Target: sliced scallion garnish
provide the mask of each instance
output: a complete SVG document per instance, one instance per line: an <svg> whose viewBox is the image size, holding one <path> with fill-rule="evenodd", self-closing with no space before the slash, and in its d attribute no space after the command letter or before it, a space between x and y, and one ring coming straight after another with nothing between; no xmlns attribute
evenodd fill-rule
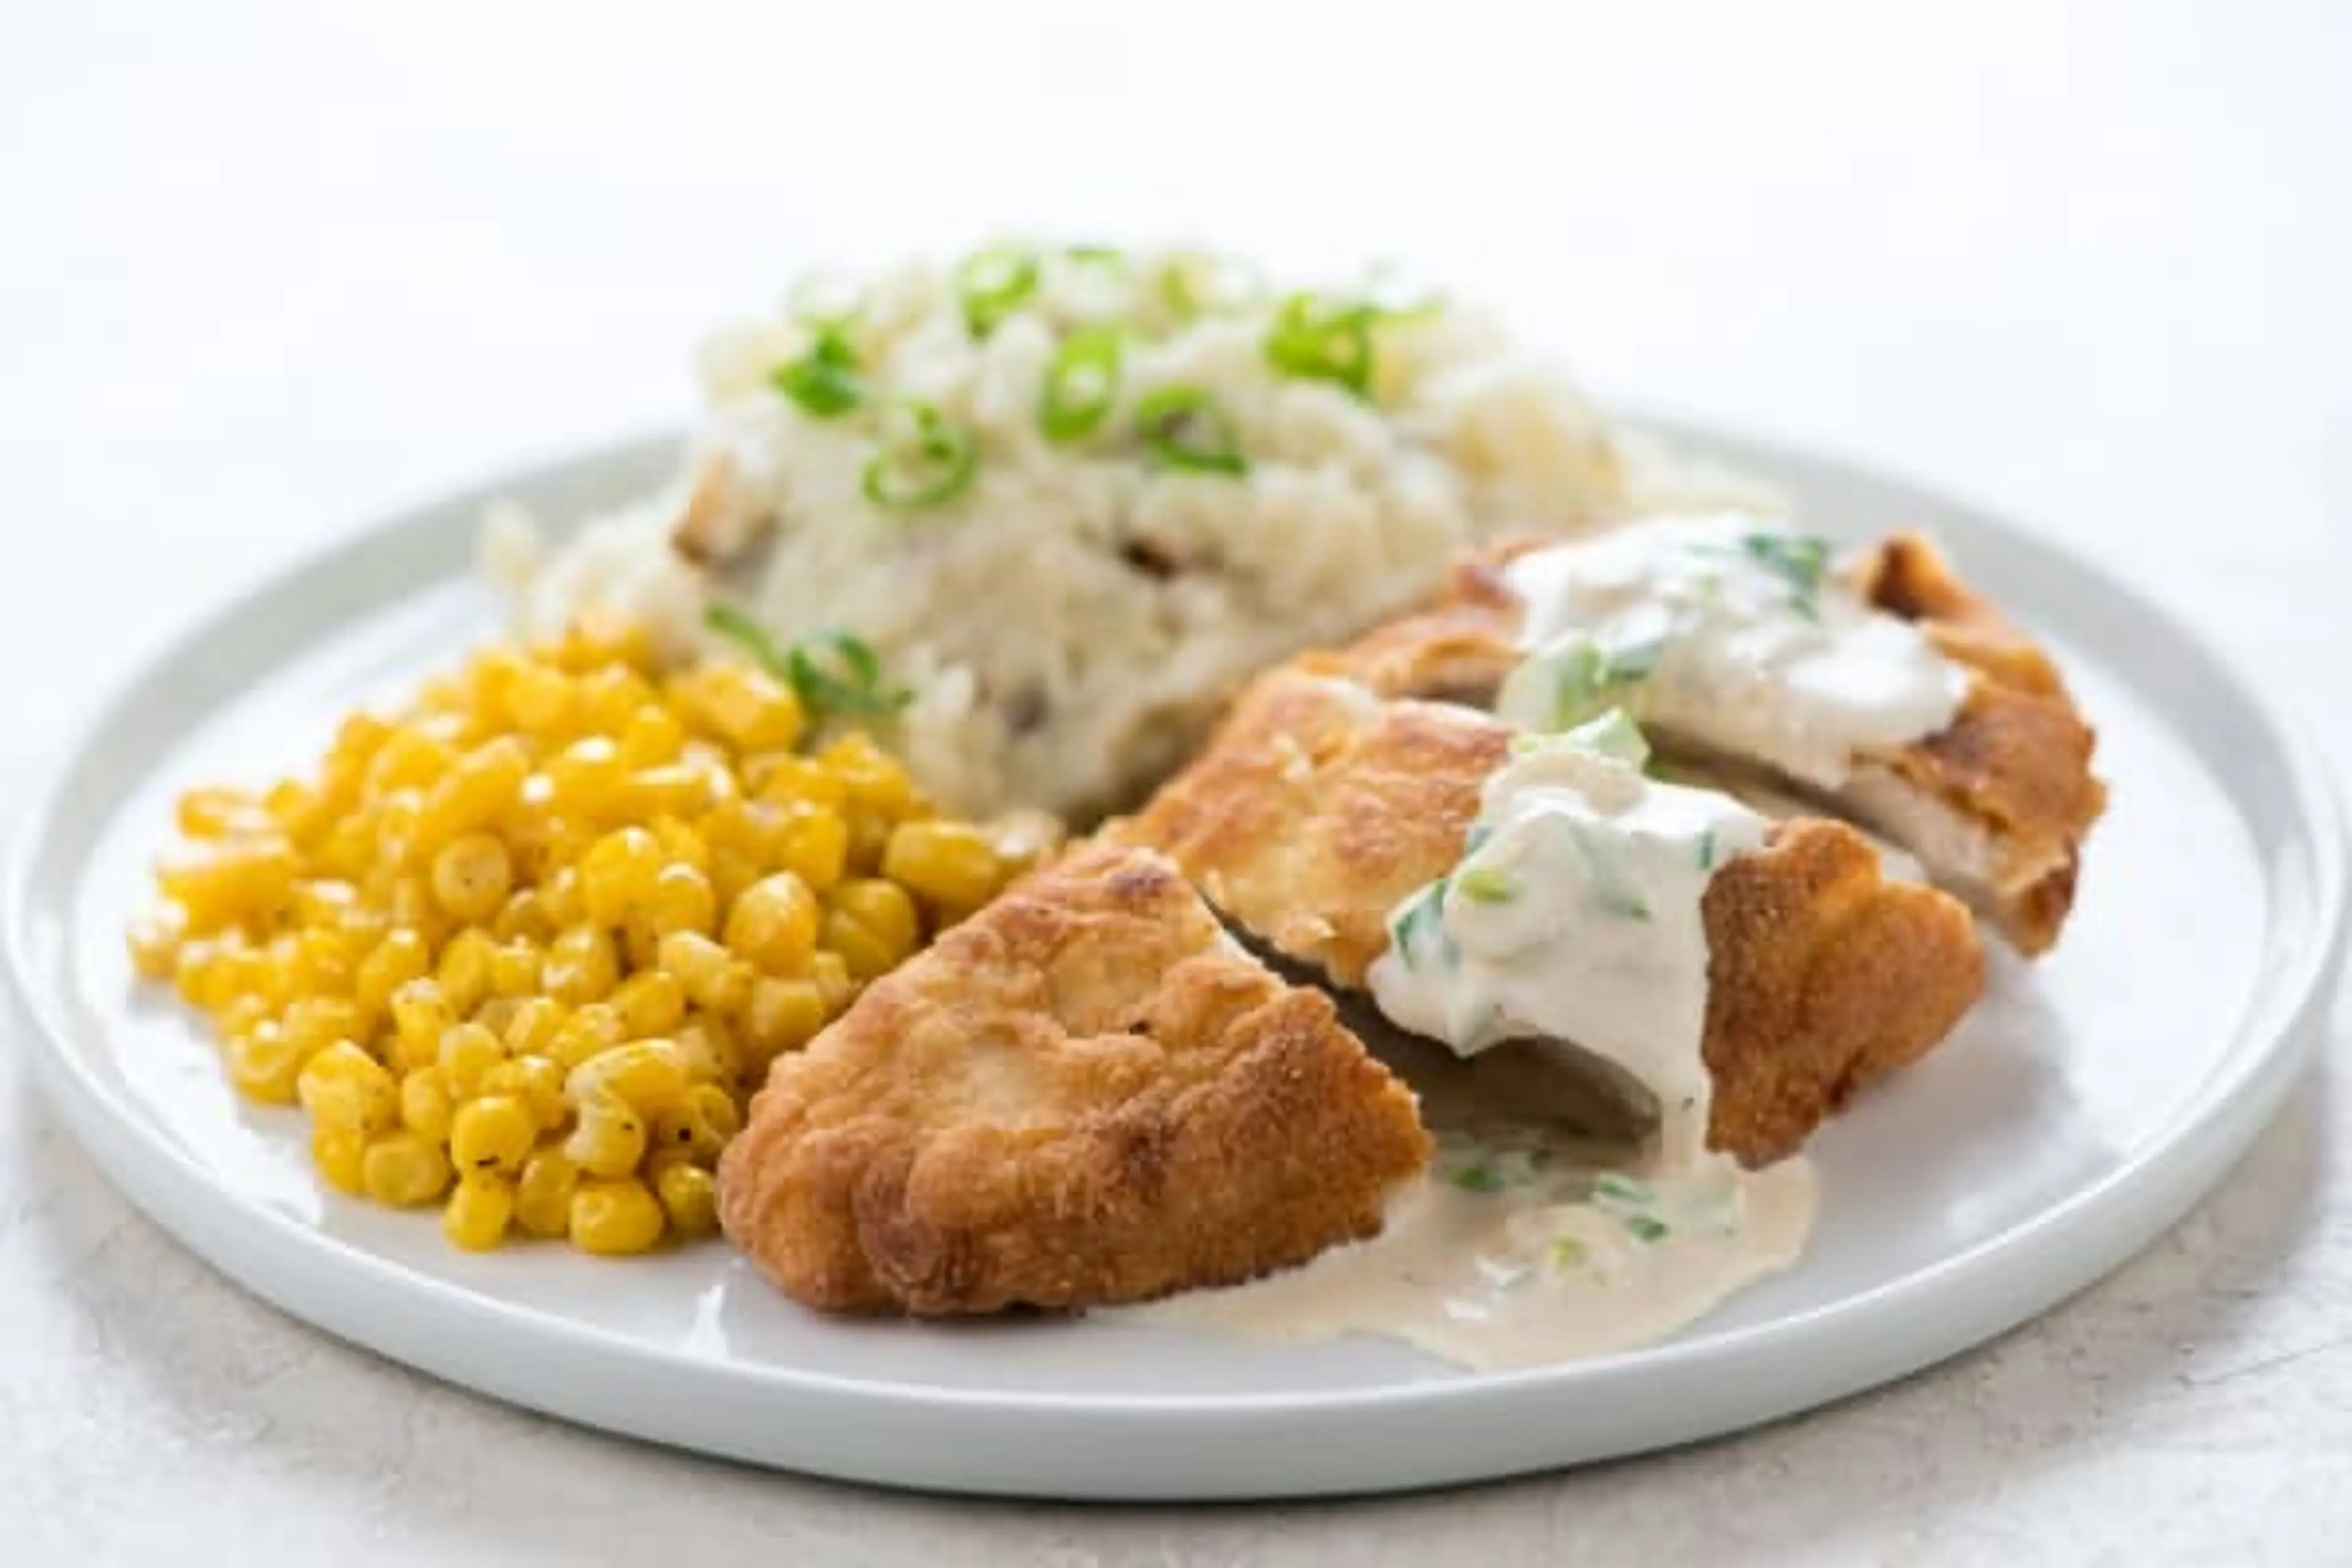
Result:
<svg viewBox="0 0 2352 1568"><path fill-rule="evenodd" d="M1501 1190L1506 1184L1504 1178L1491 1165L1477 1163L1463 1167L1453 1173L1450 1178L1453 1184L1467 1192L1487 1194Z"/></svg>
<svg viewBox="0 0 2352 1568"><path fill-rule="evenodd" d="M1454 886L1461 896L1476 902L1488 903L1507 902L1518 896L1522 889L1518 879L1510 872L1496 867L1480 866L1462 872L1454 878Z"/></svg>
<svg viewBox="0 0 2352 1568"><path fill-rule="evenodd" d="M895 510L917 510L943 504L961 494L972 482L977 468L977 447L970 434L947 421L932 405L912 400L888 409L881 447L862 472L864 495L875 505Z"/></svg>
<svg viewBox="0 0 2352 1568"><path fill-rule="evenodd" d="M866 400L867 391L856 350L840 321L817 324L810 350L801 357L778 367L771 375L771 384L813 418L832 419L852 411Z"/></svg>
<svg viewBox="0 0 2352 1568"><path fill-rule="evenodd" d="M1669 1233L1669 1226L1653 1216L1643 1213L1624 1216L1622 1223L1629 1233L1637 1240L1645 1244L1654 1244L1664 1238Z"/></svg>
<svg viewBox="0 0 2352 1568"><path fill-rule="evenodd" d="M1050 441L1064 442L1080 438L1096 429L1108 414L1118 395L1121 358L1121 338L1118 328L1101 326L1078 330L1064 341L1047 372L1040 395L1039 418L1042 430Z"/></svg>
<svg viewBox="0 0 2352 1568"><path fill-rule="evenodd" d="M1373 307L1360 303L1329 301L1304 291L1290 294L1283 302L1263 344L1265 356L1277 370L1297 377L1332 381L1364 397L1370 394L1373 362L1371 327L1376 312Z"/></svg>
<svg viewBox="0 0 2352 1568"><path fill-rule="evenodd" d="M1739 547L1750 557L1778 575L1788 585L1794 606L1810 617L1818 615L1817 598L1826 570L1828 555L1827 541L1816 536L1760 531L1742 536Z"/></svg>
<svg viewBox="0 0 2352 1568"><path fill-rule="evenodd" d="M1229 417L1205 390L1193 385L1180 384L1159 386L1138 400L1133 416L1140 437L1161 464L1173 468L1238 477L1248 473L1248 464L1239 447L1238 436Z"/></svg>
<svg viewBox="0 0 2352 1568"><path fill-rule="evenodd" d="M958 268L956 278L966 326L973 338L985 339L1036 290L1040 273L1038 259L1032 251L1000 247L980 251L966 258Z"/></svg>
<svg viewBox="0 0 2352 1568"><path fill-rule="evenodd" d="M901 710L912 700L912 692L886 684L878 657L869 644L845 631L826 630L787 649L780 649L764 627L745 612L729 604L713 604L706 610L705 624L709 629L733 642L789 687L813 720L838 717L887 717Z"/></svg>

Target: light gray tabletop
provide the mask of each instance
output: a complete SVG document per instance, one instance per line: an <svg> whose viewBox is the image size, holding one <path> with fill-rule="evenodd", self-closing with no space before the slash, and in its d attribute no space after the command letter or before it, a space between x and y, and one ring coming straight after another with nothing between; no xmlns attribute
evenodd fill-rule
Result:
<svg viewBox="0 0 2352 1568"><path fill-rule="evenodd" d="M1307 264L1386 254L1507 311L1611 399L1793 438L1911 472L2031 518L2182 607L2293 700L2336 752L2352 715L2352 12L2330 6L1783 6L1193 5L579 6L48 4L0 10L0 791L151 640L309 541L499 467L683 415L687 345L711 318L759 304L803 263L961 245L1007 223L1129 237L1182 233ZM2348 1026L2340 1007L2324 1062L2222 1189L2147 1256L2036 1325L1898 1386L1750 1436L1579 1474L1369 1503L1196 1510L992 1505L886 1494L739 1469L587 1435L496 1407L344 1348L246 1298L159 1234L101 1183L0 1049L0 1530L10 1563L738 1561L1055 1563L2077 1563L2352 1561L2352 1111L2336 1078Z"/></svg>

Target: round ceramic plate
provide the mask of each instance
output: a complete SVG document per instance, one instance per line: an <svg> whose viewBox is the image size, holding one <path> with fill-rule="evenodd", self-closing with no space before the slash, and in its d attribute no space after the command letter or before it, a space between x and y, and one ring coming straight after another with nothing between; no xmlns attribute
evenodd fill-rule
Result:
<svg viewBox="0 0 2352 1568"><path fill-rule="evenodd" d="M1843 535L1928 520L1975 581L2051 639L2095 723L2114 807L2093 841L2075 918L2056 954L2032 969L2001 955L1986 1001L1949 1044L1826 1130L1816 1144L1824 1202L1815 1247L1798 1265L1669 1342L1638 1352L1505 1375L1473 1375L1378 1339L1285 1348L1105 1316L941 1326L820 1319L782 1298L717 1243L622 1265L527 1245L477 1258L450 1250L429 1217L386 1212L325 1192L310 1173L298 1113L240 1104L188 1015L131 981L121 935L180 787L197 780L260 780L314 753L349 704L396 690L494 629L497 606L469 570L482 504L508 494L549 518L573 518L651 487L675 457L664 439L597 453L397 519L289 573L167 650L94 721L20 826L5 886L5 940L39 1076L79 1139L127 1194L191 1247L250 1289L326 1331L482 1393L611 1430L769 1465L910 1486L1080 1498L1222 1498L1392 1489L1559 1466L1719 1434L1864 1389L1984 1340L2091 1282L2168 1226L2241 1152L2293 1079L2336 960L2345 897L2345 849L2331 789L2298 734L2193 636L2098 571L1970 509L1824 460L1682 431L1682 437L1780 480L1818 526Z"/></svg>

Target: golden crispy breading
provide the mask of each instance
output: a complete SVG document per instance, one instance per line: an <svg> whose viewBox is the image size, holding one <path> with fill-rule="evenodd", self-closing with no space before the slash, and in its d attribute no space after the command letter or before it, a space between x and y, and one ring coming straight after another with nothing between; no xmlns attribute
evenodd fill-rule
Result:
<svg viewBox="0 0 2352 1568"><path fill-rule="evenodd" d="M2105 789L2090 770L2095 739L2044 651L1954 574L1946 560L1920 535L1897 533L1864 552L1848 578L1876 607L1916 622L1947 658L1973 672L1960 709L1948 727L1911 745L1857 757L1847 784L1821 796L1822 805L1886 836L1918 858L1935 878L1975 906L2024 954L2038 954L2053 945L2071 908L2083 840L2105 807ZM1522 654L1516 643L1522 610L1501 579L1500 565L1544 542L1517 540L1457 568L1444 599L1429 610L1385 626L1342 649L1312 658L1311 667L1391 696L1436 697L1486 707ZM1717 755L1669 730L1650 736L1665 756L1738 768L1756 760Z"/></svg>
<svg viewBox="0 0 2352 1568"><path fill-rule="evenodd" d="M1338 984L1357 987L1390 940L1387 919L1398 901L1456 864L1488 773L1507 759L1511 729L1496 719L1454 705L1376 700L1336 679L1286 668L1259 679L1202 753L1139 814L1108 831L1162 849L1237 923L1283 955L1318 965ZM1954 1026L1983 988L1982 952L1966 909L1941 891L1885 880L1869 842L1842 823L1805 817L1775 826L1763 850L1729 860L1712 880L1703 907L1711 959L1705 1055L1716 1089L1707 1143L1756 1165L1788 1154L1865 1082L1923 1054Z"/></svg>
<svg viewBox="0 0 2352 1568"><path fill-rule="evenodd" d="M1168 861L1143 849L1089 845L1035 873L867 991L805 1050L779 1059L719 1167L720 1212L727 1232L784 1291L819 1309L941 1315L990 1312L1018 1305L1062 1309L1140 1300L1181 1289L1234 1283L1379 1231L1385 1191L1425 1164L1431 1150L1412 1095L1337 1022L1328 996L1283 983L1238 949Z"/></svg>
<svg viewBox="0 0 2352 1568"><path fill-rule="evenodd" d="M1286 667L1262 677L1246 689L1210 743L1137 815L1104 829L1107 836L1160 848L1230 917L1281 954L1318 966L1341 985L1356 986L1388 943L1386 918L1398 900L1453 865L1479 807L1483 781L1507 759L1512 730L1499 721L1457 707L1414 701L1383 702L1343 681Z"/></svg>
<svg viewBox="0 0 2352 1568"><path fill-rule="evenodd" d="M1839 822L1801 818L1775 825L1761 850L1728 859L1711 880L1701 905L1709 952L1709 986L1703 1053L1714 1087L1708 1142L1754 1167L1795 1152L1818 1125L1873 1080L1916 1060L1945 1038L1983 992L1983 954L1966 908L1937 889L1885 879L1877 854L1861 836Z"/></svg>

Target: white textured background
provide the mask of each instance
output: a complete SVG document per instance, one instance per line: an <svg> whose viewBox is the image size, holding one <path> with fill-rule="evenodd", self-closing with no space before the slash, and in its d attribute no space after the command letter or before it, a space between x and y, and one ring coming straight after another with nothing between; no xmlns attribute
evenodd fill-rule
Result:
<svg viewBox="0 0 2352 1568"><path fill-rule="evenodd" d="M1130 238L1192 234L1306 264L1384 254L1508 310L1610 398L1814 442L2005 506L2111 561L2231 643L2341 749L2352 666L2352 9L2324 5L1889 6L1086 4L646 5L9 3L0 5L0 801L95 692L161 632L310 540L515 461L681 416L687 344L712 317L761 302L795 267L960 245L1008 223ZM0 1560L16 1563L719 1562L1280 1563L2352 1563L2352 1189L2339 1025L2326 1064L2219 1194L2149 1255L2045 1321L1902 1386L1750 1436L1583 1474L1388 1502L1204 1511L1061 1509L925 1500L757 1474L589 1436L481 1404L338 1346L245 1299L163 1238L100 1182L0 1053Z"/></svg>

